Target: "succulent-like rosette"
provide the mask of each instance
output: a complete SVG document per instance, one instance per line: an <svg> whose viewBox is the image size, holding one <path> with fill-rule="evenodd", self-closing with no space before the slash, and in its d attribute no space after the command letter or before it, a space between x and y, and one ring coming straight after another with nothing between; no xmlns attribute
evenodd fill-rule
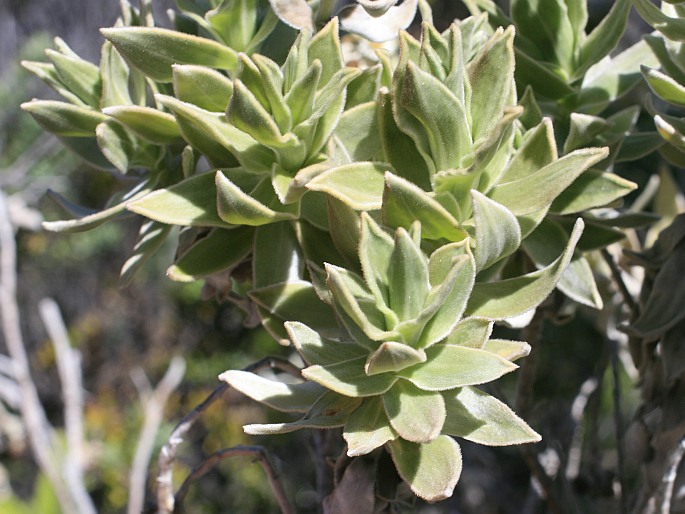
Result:
<svg viewBox="0 0 685 514"><path fill-rule="evenodd" d="M540 437L504 404L475 387L515 370L514 360L528 354L528 343L491 339L493 320L467 314L475 282L476 262L467 240L446 245L426 256L421 249L420 224L415 223L409 231L399 227L393 239L367 213L363 213L360 248L361 274L336 266L326 265L327 300L332 304L342 327L337 338L327 338L300 322L285 323L291 341L307 365L301 372L306 381L298 384L285 384L240 371L227 371L220 378L254 399L279 410L306 413L302 419L293 422L245 426L247 432L253 434L285 433L302 428L323 428L342 427L349 457L363 455L386 444L400 475L417 495L432 501L450 496L461 471L461 453L452 435L487 445L507 445L538 441Z"/></svg>

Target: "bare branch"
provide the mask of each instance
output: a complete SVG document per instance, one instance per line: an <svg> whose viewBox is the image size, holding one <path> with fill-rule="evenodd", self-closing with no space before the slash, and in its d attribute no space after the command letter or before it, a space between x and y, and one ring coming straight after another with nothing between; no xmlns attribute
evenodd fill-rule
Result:
<svg viewBox="0 0 685 514"><path fill-rule="evenodd" d="M675 483L680 465L685 455L685 438L683 438L674 450L669 459L669 466L662 480L661 489L663 490L661 503L660 514L669 514L671 511L671 504Z"/></svg>
<svg viewBox="0 0 685 514"><path fill-rule="evenodd" d="M58 462L52 442L52 428L49 424L30 373L30 367L20 326L20 316L16 294L16 248L13 228L10 221L4 193L0 191L0 309L2 320L2 329L6 345L13 364L13 375L20 388L22 400L20 406L22 418L26 427L30 446L37 463L52 485L59 502L65 512L80 512L80 508L70 494L56 463Z"/></svg>
<svg viewBox="0 0 685 514"><path fill-rule="evenodd" d="M165 374L153 391L142 369L131 375L138 389L144 412L144 422L137 445L129 478L129 498L127 510L128 514L137 514L143 510L145 498L146 480L149 465L152 455L155 439L163 419L164 408L169 397L182 381L185 371L185 360L180 357L173 357Z"/></svg>
<svg viewBox="0 0 685 514"><path fill-rule="evenodd" d="M178 446L183 442L186 435L193 425L206 410L230 388L227 383L221 383L209 396L178 423L172 432L166 444L161 449L159 459L159 469L157 479L157 514L171 514L174 509L175 501L173 491L173 464ZM267 357L245 368L244 371L256 371L267 367L280 370L291 374L300 378L300 369L285 359L273 357Z"/></svg>
<svg viewBox="0 0 685 514"><path fill-rule="evenodd" d="M258 446L238 446L221 450L213 454L193 469L179 489L175 499L177 507L181 505L192 483L210 471L223 459L238 456L250 456L254 457L254 461L258 461L266 473L270 484L280 507L282 514L294 514L295 512L289 502L279 476L274 467L265 448Z"/></svg>
<svg viewBox="0 0 685 514"><path fill-rule="evenodd" d="M41 318L54 347L58 372L60 378L64 406L65 428L67 446L65 458L63 465L65 481L75 501L80 505L81 511L85 514L95 514L96 510L85 486L83 465L84 461L83 450L85 444L83 415L84 405L80 353L71 347L64 322L56 302L46 297L38 305Z"/></svg>

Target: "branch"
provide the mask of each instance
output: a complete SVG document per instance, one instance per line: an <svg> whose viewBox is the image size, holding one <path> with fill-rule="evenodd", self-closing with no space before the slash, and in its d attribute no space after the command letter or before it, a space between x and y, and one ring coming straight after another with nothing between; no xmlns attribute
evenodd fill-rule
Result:
<svg viewBox="0 0 685 514"><path fill-rule="evenodd" d="M630 293L623 279L620 269L612 256L607 249L602 249L601 253L605 261L609 266L612 276L618 287L625 302L628 306L631 312L631 315L634 320L639 314L639 307L633 297Z"/></svg>
<svg viewBox="0 0 685 514"><path fill-rule="evenodd" d="M67 448L63 465L65 482L70 491L72 497L81 508L81 512L85 514L95 514L96 510L92 500L86 489L83 470L84 424L83 417L84 403L82 383L81 361L79 352L71 347L66 328L58 307L54 300L46 298L39 303L38 307L41 318L54 347L58 372L62 388Z"/></svg>
<svg viewBox="0 0 685 514"><path fill-rule="evenodd" d="M295 512L289 502L279 476L274 467L267 451L262 446L236 446L236 447L220 450L210 456L192 470L179 489L175 497L176 505L180 506L184 500L187 493L192 483L210 471L223 459L237 456L248 455L254 457L254 461L258 461L266 473L270 484L281 510L282 514L294 514Z"/></svg>
<svg viewBox="0 0 685 514"><path fill-rule="evenodd" d="M668 468L662 480L661 489L663 490L661 503L660 514L669 514L671 511L671 503L678 469L685 455L685 438L682 438L670 457Z"/></svg>
<svg viewBox="0 0 685 514"><path fill-rule="evenodd" d="M52 428L49 424L30 373L30 367L20 326L20 316L16 294L16 247L13 228L10 221L4 193L0 190L0 302L2 322L2 330L7 348L13 364L13 374L21 392L20 412L27 431L30 446L37 463L52 485L62 509L66 512L80 512L79 507L69 493L68 489L56 464L57 460L52 443Z"/></svg>
<svg viewBox="0 0 685 514"><path fill-rule="evenodd" d="M173 430L166 444L162 447L158 461L159 469L157 480L157 514L171 514L174 510L175 501L173 491L173 465L178 447L184 440L185 436L202 414L219 398L229 389L228 383L222 383L201 403L181 420ZM273 357L267 357L243 369L243 371L255 371L265 368L279 369L300 378L300 369L285 359Z"/></svg>
<svg viewBox="0 0 685 514"><path fill-rule="evenodd" d="M129 498L127 510L127 514L134 514L142 512L144 506L146 479L157 433L163 418L164 408L169 397L182 381L185 371L185 360L180 357L173 357L165 374L155 389L151 390L150 384L141 368L132 372L132 378L138 390L144 413L143 427L137 445L129 477Z"/></svg>

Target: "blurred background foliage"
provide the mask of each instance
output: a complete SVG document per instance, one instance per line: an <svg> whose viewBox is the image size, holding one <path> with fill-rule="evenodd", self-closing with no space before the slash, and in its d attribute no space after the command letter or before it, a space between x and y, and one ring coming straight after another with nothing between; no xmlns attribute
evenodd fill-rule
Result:
<svg viewBox="0 0 685 514"><path fill-rule="evenodd" d="M163 275L176 250L169 246L146 265L126 289L117 288L119 271L137 237L140 219L108 224L88 234L51 234L40 230L41 214L50 220L57 216L54 205L43 195L47 189L68 193L72 202L99 208L119 184L118 177L88 169L17 107L32 97L51 98L55 95L17 64L21 59L40 60L52 37L59 34L80 56L96 62L102 40L97 28L112 25L120 9L117 0L5 0L0 3L0 187L7 193L18 234L20 300L25 336L40 397L54 426L62 426L62 411L53 351L34 308L43 297L54 297L63 313L72 343L81 352L86 396L85 424L90 444L88 486L100 513L125 511L129 468L143 412L129 372L138 366L156 383L173 355L185 356L188 366L182 386L171 398L156 449L160 448L176 421L191 410L217 386L217 375L228 369L238 369L279 349L264 331L243 328L241 314L235 308L212 297L209 287L171 282ZM552 483L561 498L573 500L559 512L608 513L621 511L614 498L619 472L624 476L624 492L631 493L637 483L640 462L626 442L624 455L617 446L639 405L637 373L627 352L613 351L597 313L581 309L575 316L547 320L534 352L539 361L529 406L517 410L543 437L540 464L559 478ZM238 444L266 444L285 471L284 483L299 513L317 512L314 471L306 454L324 442L299 433L267 439L246 437L241 428L246 422L269 422L268 413L239 394L228 394L205 414L182 449L177 477L182 477L209 453ZM463 442L465 468L454 497L437 505L408 505L405 512L442 513L503 513L546 512L519 448L488 448ZM193 485L186 502L194 512L277 513L277 508L260 467L243 457L226 461ZM59 512L46 480L38 475L20 430L11 430L17 414L3 408L0 417L0 512ZM640 184L640 192L653 186L655 194L650 209L669 218L682 211L682 172L673 173L652 154L641 160L618 166L616 172ZM469 15L464 5L453 0L433 0L436 27L443 29L455 18ZM511 402L521 377L516 374L498 381L488 392ZM622 48L638 40L649 29L634 12ZM603 17L613 2L600 0L589 2L590 27ZM173 0L153 0L157 20L164 20ZM643 101L647 87L635 89L617 108ZM654 130L651 116L646 112L639 122L648 130ZM516 337L500 327L498 337ZM653 184L653 175L661 175L661 188ZM496 2L508 11L507 2ZM549 302L563 301L554 295Z"/></svg>

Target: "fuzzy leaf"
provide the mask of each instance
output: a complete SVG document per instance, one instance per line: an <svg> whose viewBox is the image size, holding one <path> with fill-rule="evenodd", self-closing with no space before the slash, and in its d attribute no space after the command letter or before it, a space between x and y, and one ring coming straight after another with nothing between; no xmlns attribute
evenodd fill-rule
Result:
<svg viewBox="0 0 685 514"><path fill-rule="evenodd" d="M651 90L660 98L668 102L681 107L685 106L685 86L679 83L672 78L657 70L642 66L642 72Z"/></svg>
<svg viewBox="0 0 685 514"><path fill-rule="evenodd" d="M358 357L352 359L324 366L314 365L304 369L302 373L304 377L318 383L331 390L347 396L358 397L376 396L390 389L397 380L393 375L388 373L370 376L365 373L364 369L366 357Z"/></svg>
<svg viewBox="0 0 685 514"><path fill-rule="evenodd" d="M289 321L285 323L285 327L295 347L308 365L330 365L347 360L351 358L366 358L368 351L362 347L350 342L329 340L323 337L317 332L313 330L303 323Z"/></svg>
<svg viewBox="0 0 685 514"><path fill-rule="evenodd" d="M421 362L425 362L426 358L425 353L402 343L389 341L381 344L375 352L369 354L365 366L365 370L368 375L374 375L382 373L398 371Z"/></svg>
<svg viewBox="0 0 685 514"><path fill-rule="evenodd" d="M398 375L410 381L422 390L431 391L443 391L469 385L475 385L490 382L517 368L514 364L494 354L480 350L463 346L439 344L426 349L427 361L401 371Z"/></svg>
<svg viewBox="0 0 685 514"><path fill-rule="evenodd" d="M343 431L343 437L348 444L347 455L353 457L367 454L386 443L397 438L397 434L390 425L380 397L371 397L363 400L362 404L350 415Z"/></svg>
<svg viewBox="0 0 685 514"><path fill-rule="evenodd" d="M464 387L455 392L451 391L443 394L446 402L447 414L443 430L444 434L460 437L481 444L489 446L502 446L538 442L542 438L535 432L506 405L495 398L473 387Z"/></svg>
<svg viewBox="0 0 685 514"><path fill-rule="evenodd" d="M105 38L112 42L117 49L129 63L154 80L161 82L173 82L172 64L191 64L232 71L236 71L238 66L237 54L234 50L215 41L172 30L155 27L114 27L100 30Z"/></svg>
<svg viewBox="0 0 685 514"><path fill-rule="evenodd" d="M433 441L440 433L446 416L444 399L440 393L426 391L419 389L407 381L399 380L386 392L382 396L384 409L392 428L396 430L400 437L409 441L423 443Z"/></svg>
<svg viewBox="0 0 685 514"><path fill-rule="evenodd" d="M404 481L408 483L412 491L418 496L427 501L439 501L451 496L461 474L462 464L461 450L458 443L448 436L441 436L429 443L413 443L400 438L388 443L392 457L398 472Z"/></svg>
<svg viewBox="0 0 685 514"><path fill-rule="evenodd" d="M214 273L234 267L245 259L253 249L254 230L248 227L239 227L231 230L216 229L195 243L177 259L175 263L167 270L167 276L176 282L190 282Z"/></svg>
<svg viewBox="0 0 685 514"><path fill-rule="evenodd" d="M446 344L462 346L477 349L483 349L486 344L493 330L493 321L487 318L469 317L460 321L449 335L445 341Z"/></svg>
<svg viewBox="0 0 685 514"><path fill-rule="evenodd" d="M181 134L174 116L149 107L135 106L114 106L103 109L102 112L120 122L137 135L146 140L152 143L163 145L172 143L180 140Z"/></svg>
<svg viewBox="0 0 685 514"><path fill-rule="evenodd" d="M563 271L571 260L576 245L582 233L584 225L582 219L577 219L569 241L563 253L554 262L544 269L520 277L487 283L476 283L467 307L467 314L473 316L480 316L500 320L520 315L534 308L548 296L556 285Z"/></svg>
<svg viewBox="0 0 685 514"><path fill-rule="evenodd" d="M513 156L508 166L500 180L501 184L525 178L558 159L552 124L550 118L544 118L536 127L526 134L525 139L523 144Z"/></svg>
<svg viewBox="0 0 685 514"><path fill-rule="evenodd" d="M75 94L86 104L95 108L99 108L102 87L99 67L75 55L67 54L49 49L44 52L49 60L53 63L56 73L59 77L60 81L66 86L68 90Z"/></svg>
<svg viewBox="0 0 685 514"><path fill-rule="evenodd" d="M96 127L102 122L107 120L107 116L98 111L64 102L51 100L35 100L21 104L22 108L32 115L36 122L47 131L59 136L76 137L94 137Z"/></svg>
<svg viewBox="0 0 685 514"><path fill-rule="evenodd" d="M521 230L517 219L508 209L475 190L472 191L475 227L476 234L475 241L476 245L474 255L477 272L487 268L516 251L521 243Z"/></svg>
<svg viewBox="0 0 685 514"><path fill-rule="evenodd" d="M307 188L314 191L320 191L332 196L357 210L375 210L381 207L384 182L384 172L390 168L388 164L372 162L356 162L335 167L317 176L307 184Z"/></svg>
<svg viewBox="0 0 685 514"><path fill-rule="evenodd" d="M139 199L129 202L126 207L133 212L164 223L187 226L209 226L226 227L226 223L218 216L216 208L216 190L214 173L208 172L184 180L168 188L157 190Z"/></svg>
<svg viewBox="0 0 685 514"><path fill-rule="evenodd" d="M395 245L388 269L388 290L389 302L388 306L392 309L401 321L412 319L417 316L424 304L430 289L427 260L421 251L414 243L406 230L399 228L395 237Z"/></svg>
<svg viewBox="0 0 685 514"><path fill-rule="evenodd" d="M163 243L167 240L171 227L148 219L140 228L138 238L131 254L127 259L120 272L119 287L125 287L130 284L136 272L162 247Z"/></svg>
<svg viewBox="0 0 685 514"><path fill-rule="evenodd" d="M633 0L633 4L644 20L650 25L670 40L681 42L685 41L685 19L669 16L660 9L649 0Z"/></svg>
<svg viewBox="0 0 685 514"><path fill-rule="evenodd" d="M388 271L394 247L393 239L375 223L367 213L362 213L361 220L361 237L359 247L359 257L365 281L370 289L385 305L389 304L388 290L389 282Z"/></svg>
<svg viewBox="0 0 685 514"><path fill-rule="evenodd" d="M290 384L264 378L251 372L235 370L230 370L219 375L219 379L252 399L282 412L307 412L312 406L326 391L322 386L312 382L306 382Z"/></svg>
<svg viewBox="0 0 685 514"><path fill-rule="evenodd" d="M583 212L591 209L608 205L625 196L637 188L636 184L617 175L599 170L589 169L583 173L555 199L550 208L552 212L560 214L570 214Z"/></svg>
<svg viewBox="0 0 685 514"><path fill-rule="evenodd" d="M482 349L489 352L494 353L505 359L513 362L518 359L529 355L531 348L527 342L498 339L488 339Z"/></svg>
<svg viewBox="0 0 685 514"><path fill-rule="evenodd" d="M211 68L191 64L185 65L176 64L172 66L174 95L177 99L194 105L210 112L225 112L233 92L233 84L226 76Z"/></svg>

